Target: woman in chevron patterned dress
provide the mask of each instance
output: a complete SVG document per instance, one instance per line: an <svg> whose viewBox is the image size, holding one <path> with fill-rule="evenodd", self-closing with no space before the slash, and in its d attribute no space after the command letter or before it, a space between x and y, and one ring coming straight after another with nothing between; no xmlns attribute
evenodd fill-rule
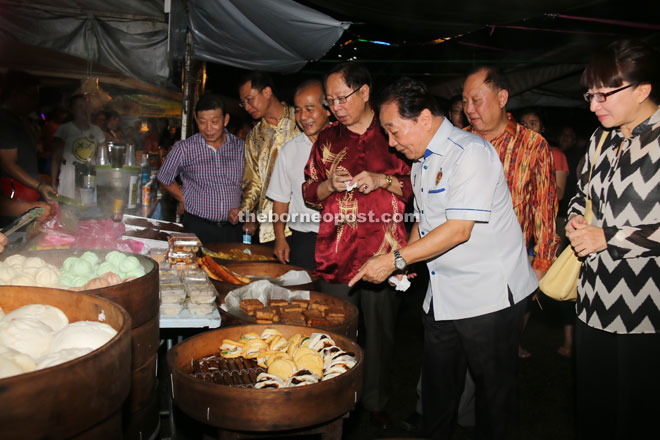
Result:
<svg viewBox="0 0 660 440"><path fill-rule="evenodd" d="M578 438L618 439L657 438L660 432L660 115L658 108L660 96L660 54L639 42L625 40L612 43L588 65L582 76L582 84L589 89L584 96L602 126L595 131L579 178L576 196L571 200L567 236L578 255L585 258L578 283L576 336L575 340ZM592 200L593 218L588 226L583 216L587 197ZM597 155L597 146L604 134L602 148ZM593 170L590 182L588 177L593 163Z"/></svg>

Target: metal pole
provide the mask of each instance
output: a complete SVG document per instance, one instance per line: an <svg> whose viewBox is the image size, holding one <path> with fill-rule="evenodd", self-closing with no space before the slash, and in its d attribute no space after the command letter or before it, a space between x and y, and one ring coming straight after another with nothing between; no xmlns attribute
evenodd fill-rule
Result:
<svg viewBox="0 0 660 440"><path fill-rule="evenodd" d="M192 102L190 82L192 71L191 37L190 30L187 30L186 35L186 48L184 66L182 74L183 76L182 84L183 88L182 93L181 133L181 140L185 140L189 137L191 117L191 112Z"/></svg>
<svg viewBox="0 0 660 440"><path fill-rule="evenodd" d="M182 108L181 121L181 140L187 139L193 133L193 106L200 94L204 93L206 65L206 63L192 59L192 47L190 30L188 30L186 40L186 51L183 72Z"/></svg>

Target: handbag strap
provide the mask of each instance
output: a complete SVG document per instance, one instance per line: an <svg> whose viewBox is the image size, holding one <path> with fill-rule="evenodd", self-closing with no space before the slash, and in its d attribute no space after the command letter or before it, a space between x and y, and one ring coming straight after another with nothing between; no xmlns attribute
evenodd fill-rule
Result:
<svg viewBox="0 0 660 440"><path fill-rule="evenodd" d="M590 186L592 175L593 169L600 152L602 146L605 140L611 132L604 130L597 146L593 160L591 164L587 186ZM586 193L586 199L590 201L590 189Z"/></svg>

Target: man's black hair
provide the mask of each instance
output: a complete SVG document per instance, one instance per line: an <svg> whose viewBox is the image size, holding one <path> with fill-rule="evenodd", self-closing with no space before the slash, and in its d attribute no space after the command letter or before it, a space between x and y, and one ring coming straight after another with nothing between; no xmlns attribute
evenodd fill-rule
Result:
<svg viewBox="0 0 660 440"><path fill-rule="evenodd" d="M363 64L356 62L343 62L336 65L325 74L323 80L324 88L330 75L337 73L341 74L347 86L352 89L355 90L365 84L369 86L370 92L372 89L372 78L368 69Z"/></svg>
<svg viewBox="0 0 660 440"><path fill-rule="evenodd" d="M399 113L404 119L416 119L424 109L428 109L434 116L442 116L443 113L436 99L428 90L427 86L422 82L407 77L403 77L388 86L381 92L379 101L381 106L387 103L396 103L398 107Z"/></svg>
<svg viewBox="0 0 660 440"><path fill-rule="evenodd" d="M489 84L493 89L498 90L509 90L508 83L504 75L500 69L492 65L477 65L470 69L467 75L468 77L474 74L484 71L486 72L486 77L483 83Z"/></svg>
<svg viewBox="0 0 660 440"><path fill-rule="evenodd" d="M278 96L277 95L273 79L268 73L261 71L251 71L242 76L239 81L238 85L238 89L248 82L252 83L251 84L251 88L256 90L260 92L264 90L266 87L270 87L272 91L274 96Z"/></svg>
<svg viewBox="0 0 660 440"><path fill-rule="evenodd" d="M223 99L219 95L212 93L206 93L200 97L195 107L195 115L197 116L199 112L203 111L221 109L223 116L225 113L225 105Z"/></svg>

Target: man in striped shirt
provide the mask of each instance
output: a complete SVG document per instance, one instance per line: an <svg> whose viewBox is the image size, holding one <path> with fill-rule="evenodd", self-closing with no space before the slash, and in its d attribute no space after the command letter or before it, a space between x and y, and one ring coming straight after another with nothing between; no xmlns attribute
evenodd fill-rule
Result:
<svg viewBox="0 0 660 440"><path fill-rule="evenodd" d="M158 179L163 186L178 202L178 213L183 213L182 222L186 231L196 234L203 243L222 242L240 242L241 231L239 226L228 221L228 214L231 209L238 208L241 202L244 161L244 141L228 132L226 128L230 117L225 111L224 103L218 95L206 94L200 98L195 108L195 119L200 132L185 140L176 143L168 155L158 174ZM181 180L181 186L175 180L178 176Z"/></svg>

